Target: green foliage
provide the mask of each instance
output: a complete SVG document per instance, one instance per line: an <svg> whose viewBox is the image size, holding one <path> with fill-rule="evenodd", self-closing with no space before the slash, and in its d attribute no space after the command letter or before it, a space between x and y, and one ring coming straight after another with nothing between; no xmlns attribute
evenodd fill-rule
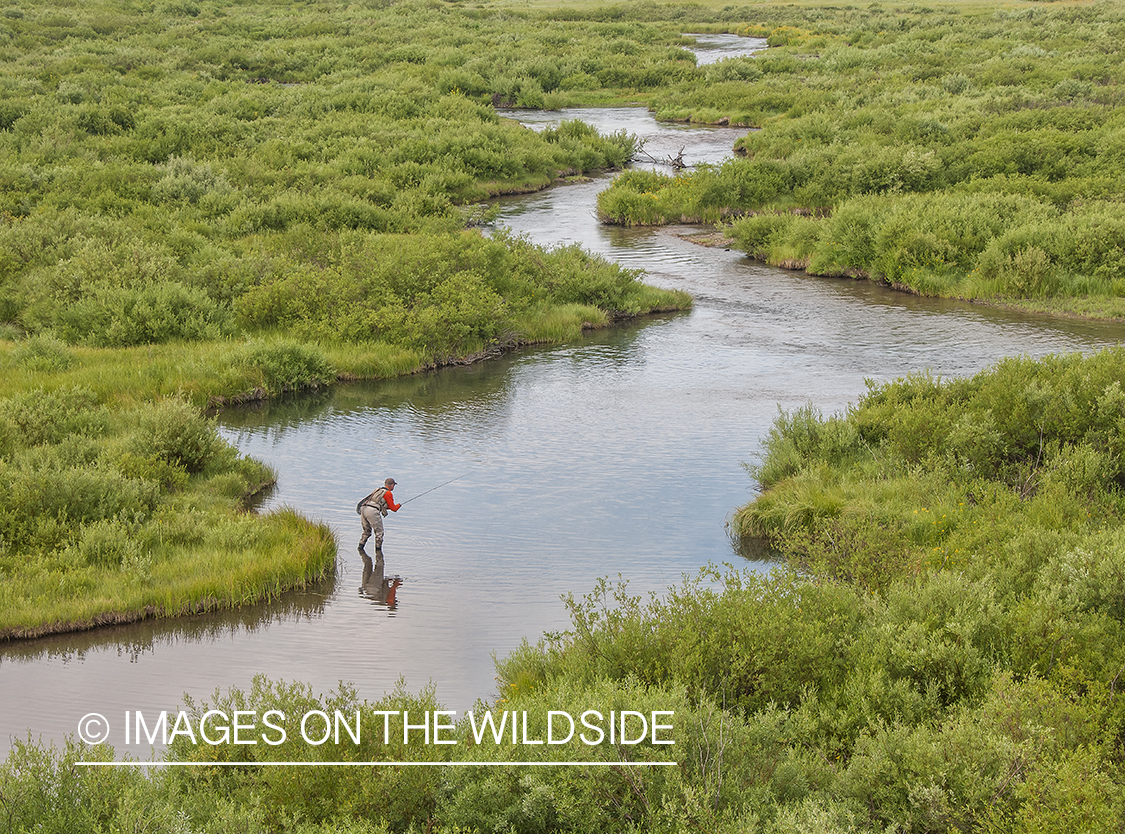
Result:
<svg viewBox="0 0 1125 834"><path fill-rule="evenodd" d="M189 404L178 397L143 406L135 416L136 427L132 440L133 452L139 455L150 455L171 465L181 467L189 473L201 472L226 444L217 436L214 424L202 416Z"/></svg>
<svg viewBox="0 0 1125 834"><path fill-rule="evenodd" d="M127 405L139 381L103 389L101 357L111 354L155 377L203 341L188 377L191 396L314 386L345 372L394 373L522 338L570 338L586 324L686 301L642 287L633 273L571 248L546 251L521 240L462 232L464 206L498 193L542 187L559 175L623 165L635 144L570 121L539 135L498 116L493 107L646 100L661 117L759 127L740 143L741 159L674 177L626 171L599 201L602 219L621 224L737 219L731 231L752 254L822 274L865 276L929 293L970 297L1116 297L1125 292L1121 212L1120 11L1108 5L997 10L756 7L750 24L744 10L610 5L540 11L413 3L280 7L174 2L138 9L110 2L2 12L0 49L6 61L0 113L0 317L6 324L5 379L17 393L0 400L0 550L6 635L61 621L87 622L105 609L179 611L261 599L331 570L336 551L329 532L286 511L258 519L232 510L272 476L219 441L212 426L180 398ZM12 830L493 831L1119 831L1125 815L1120 749L1125 723L1118 690L1125 665L1121 528L1125 419L1121 351L1008 362L972 379L943 382L922 375L875 387L845 415L824 418L809 407L780 417L753 472L767 490L735 519L738 530L764 535L792 567L766 576L712 571L645 602L605 583L570 606L573 628L499 660L500 707L531 712L583 703L676 711L676 768L195 768L155 773L73 766L100 751L17 744L0 770L4 816ZM405 758L382 740L370 709L437 709L435 693L395 693L373 706L346 688L317 700L306 687L256 680L252 692L216 696L217 707L362 710L367 745L172 745L180 758ZM770 53L699 68L679 49L694 26L767 36ZM464 746L466 756L511 756L511 749ZM61 387L78 372L100 393ZM606 755L657 756L651 746ZM150 390L177 391L170 373ZM446 748L412 748L441 761Z"/></svg>
<svg viewBox="0 0 1125 834"><path fill-rule="evenodd" d="M327 358L313 346L291 341L250 342L243 346L232 363L233 367L249 373L258 387L274 395L302 388L315 388L335 379L336 374Z"/></svg>
<svg viewBox="0 0 1125 834"><path fill-rule="evenodd" d="M457 235L386 235L343 238L334 252L306 251L307 259L331 258L329 268L305 266L249 289L234 305L241 322L256 329L283 328L312 339L379 342L406 346L438 359L472 353L514 331L518 319L543 316L541 308L583 304L634 315L669 302L684 304L669 294L653 294L638 281L638 274L569 246L550 251L500 234L489 238L468 232ZM293 231L273 244L309 246L308 236Z"/></svg>
<svg viewBox="0 0 1125 834"><path fill-rule="evenodd" d="M0 637L28 635L66 623L85 623L110 611L123 615L146 610L172 615L201 606L230 605L260 599L324 575L335 563L335 545L328 531L286 512L270 516L234 515L245 499L275 480L269 468L243 458L218 437L214 424L181 398L173 398L110 411L85 389L38 390L0 400L0 569L5 577L5 603L0 621Z"/></svg>
<svg viewBox="0 0 1125 834"><path fill-rule="evenodd" d="M595 591L580 601L567 597L575 628L573 638L565 641L565 650L554 664L544 666L536 654L518 653L497 664L501 682L524 688L550 678L559 662L576 673L622 681L634 676L645 684L677 683L693 697L715 698L729 707L755 711L770 705L793 706L800 702L805 686L818 688L840 682L845 674L843 650L855 640L860 620L859 600L851 590L829 586L815 587L789 576L732 576L725 577L727 591L720 595L706 589L699 578L670 593L667 601L653 599L647 606L627 592L624 584L613 587L602 581Z"/></svg>
<svg viewBox="0 0 1125 834"><path fill-rule="evenodd" d="M135 527L116 520L100 520L83 527L80 540L77 547L78 556L83 562L91 566L104 568L111 567L118 568L125 564L136 561L140 555L140 543L135 535L136 531Z"/></svg>
<svg viewBox="0 0 1125 834"><path fill-rule="evenodd" d="M875 386L843 416L824 418L809 407L779 417L767 441L763 461L753 469L765 491L736 518L743 531L763 534L808 576L870 588L846 665L850 671L837 695L822 685L816 689L817 721L811 728L850 750L833 793L865 809L870 825L920 831L950 828L1007 831L1084 827L1109 831L1122 820L1122 782L1111 755L1125 718L1114 694L1125 662L1122 646L1121 487L1119 441L1125 354L1112 348L1091 356L1008 359L970 379L941 381L922 374ZM1065 796L1089 809L1068 820L1074 806Z"/></svg>
<svg viewBox="0 0 1125 834"><path fill-rule="evenodd" d="M541 107L566 102L569 89L604 96L604 83L652 87L687 70L686 54L667 49L668 23L639 23L626 29L586 20L518 19L518 38L508 14L447 9L437 16L422 4L306 10L240 6L216 12L197 4L173 3L140 12L111 0L96 7L65 10L63 30L34 15L9 21L20 50L10 63L0 122L0 316L32 334L51 333L70 345L115 347L215 340L279 330L311 342L381 342L438 363L511 337L513 318L551 317L540 251L512 240L481 263L440 263L473 246L462 239L463 207L497 194L543 188L559 176L622 166L636 151L636 138L621 133L607 137L574 120L538 134L496 114L494 103ZM610 282L605 288L565 286L556 304L591 303L615 311L641 312L640 294ZM419 260L394 277L402 245ZM304 239L298 251L276 244L292 237ZM510 286L502 270L517 273L519 286ZM58 32L64 31L68 46L56 53ZM660 295L655 307L683 303ZM546 58L567 44L564 59Z"/></svg>
<svg viewBox="0 0 1125 834"><path fill-rule="evenodd" d="M94 437L103 434L108 424L108 411L99 405L91 392L80 387L49 392L40 389L0 401L0 454L10 454L18 449L48 444L58 444L68 437L76 435Z"/></svg>
<svg viewBox="0 0 1125 834"><path fill-rule="evenodd" d="M285 740L279 744L239 745L229 732L224 743L210 744L197 737L193 742L187 734L177 735L169 750L171 760L196 762L219 761L331 762L440 761L450 756L450 746L418 743L405 747L400 733L391 733L385 745L383 719L375 710L407 710L415 716L442 709L431 690L412 696L399 688L376 703L362 702L353 688L341 684L338 690L318 700L307 685L273 682L257 675L249 692L233 689L207 703L185 702L194 728L209 709L233 715L236 710L250 710L263 717L268 710L277 710L285 716L272 719L285 730ZM205 798L224 796L259 815L268 830L290 830L296 820L334 830L340 820L351 820L356 826L365 822L376 831L402 831L422 823L432 814L441 775L437 767L391 768L325 767L199 768L180 769L175 777L179 790ZM358 715L359 743L343 728L325 744L311 745L301 736L301 720L315 710L334 718L338 710L354 733ZM325 726L308 724L308 734L314 738ZM273 742L281 734L258 726ZM190 816L206 820L207 810ZM219 741L221 730L216 730L210 737Z"/></svg>
<svg viewBox="0 0 1125 834"><path fill-rule="evenodd" d="M29 371L52 372L66 370L72 363L72 353L65 344L51 333L41 333L26 340L17 346L11 355L11 361L16 365Z"/></svg>
<svg viewBox="0 0 1125 834"><path fill-rule="evenodd" d="M113 750L107 747L90 748L69 741L63 750L46 748L29 740L14 739L11 751L0 769L0 793L4 798L5 817L9 830L19 832L37 830L57 833L96 829L108 823L119 808L140 805L138 793L145 788L145 780L139 771L126 768L98 767L83 768L76 765L78 761L111 761Z"/></svg>
<svg viewBox="0 0 1125 834"><path fill-rule="evenodd" d="M818 274L867 277L929 295L995 299L1118 298L1121 250L1121 186L1116 174L1121 159L1120 72L1080 33L1087 27L1120 25L1120 10L1102 7L1078 15L1059 9L1006 19L1003 25L973 13L916 9L893 16L876 10L812 9L794 12L781 26L760 25L772 48L752 58L702 68L688 81L659 91L651 105L659 117L755 126L737 145L743 158L643 187L623 176L598 197L602 219L626 225L670 223L747 215L734 223L731 234L751 256ZM792 210L824 219L817 225L785 217Z"/></svg>

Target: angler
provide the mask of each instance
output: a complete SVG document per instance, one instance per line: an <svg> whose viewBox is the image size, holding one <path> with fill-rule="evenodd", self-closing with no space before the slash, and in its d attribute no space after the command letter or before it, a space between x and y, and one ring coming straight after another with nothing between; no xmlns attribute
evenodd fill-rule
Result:
<svg viewBox="0 0 1125 834"><path fill-rule="evenodd" d="M387 514L388 510L396 512L401 508L402 504L395 503L392 490L396 485L396 481L392 478L387 478L383 486L376 489L357 504L356 511L361 516L362 526L362 534L358 548L361 552L365 552L365 545L369 538L374 535L376 552L381 554L384 535L383 519Z"/></svg>
<svg viewBox="0 0 1125 834"><path fill-rule="evenodd" d="M392 490L396 485L394 478L387 478L384 486L375 490L357 504L356 511L361 517L363 530L358 550L365 553L365 544L373 534L376 542L376 552L381 559L382 544L384 533L382 518L386 516L388 510L396 512L407 503L466 477L470 473L466 473L427 490L404 501L400 504L395 503Z"/></svg>

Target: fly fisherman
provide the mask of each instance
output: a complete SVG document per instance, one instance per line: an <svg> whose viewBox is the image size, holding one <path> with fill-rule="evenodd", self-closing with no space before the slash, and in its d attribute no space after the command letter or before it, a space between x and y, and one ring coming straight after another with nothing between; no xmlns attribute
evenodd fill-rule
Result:
<svg viewBox="0 0 1125 834"><path fill-rule="evenodd" d="M362 523L362 534L358 549L363 552L367 541L373 534L375 539L376 552L380 554L384 535L383 519L386 515L388 510L396 512L403 506L394 502L392 491L397 482L392 478L386 478L384 486L377 489L361 501L357 507Z"/></svg>

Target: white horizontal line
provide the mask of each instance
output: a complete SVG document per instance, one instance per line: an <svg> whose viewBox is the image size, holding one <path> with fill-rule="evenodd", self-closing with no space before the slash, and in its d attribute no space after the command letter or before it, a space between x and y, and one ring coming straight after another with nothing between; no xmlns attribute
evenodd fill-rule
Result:
<svg viewBox="0 0 1125 834"><path fill-rule="evenodd" d="M448 766L583 766L628 767L667 766L679 764L674 761L638 762L626 761L546 761L519 762L515 761L425 761L407 762L395 761L367 761L363 762L345 761L328 762L290 761L251 761L235 762L225 761L207 762L197 761L175 762L151 762L129 761L116 762L98 761L78 761L75 765L97 767L219 767L246 766Z"/></svg>

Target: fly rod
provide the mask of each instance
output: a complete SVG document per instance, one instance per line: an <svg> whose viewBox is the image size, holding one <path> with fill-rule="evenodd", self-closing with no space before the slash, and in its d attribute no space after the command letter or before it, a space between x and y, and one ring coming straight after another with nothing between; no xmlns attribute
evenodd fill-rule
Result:
<svg viewBox="0 0 1125 834"><path fill-rule="evenodd" d="M468 476L471 473L466 473L425 491L411 498L401 502L400 506L403 506L408 503L429 493L463 478Z"/></svg>

